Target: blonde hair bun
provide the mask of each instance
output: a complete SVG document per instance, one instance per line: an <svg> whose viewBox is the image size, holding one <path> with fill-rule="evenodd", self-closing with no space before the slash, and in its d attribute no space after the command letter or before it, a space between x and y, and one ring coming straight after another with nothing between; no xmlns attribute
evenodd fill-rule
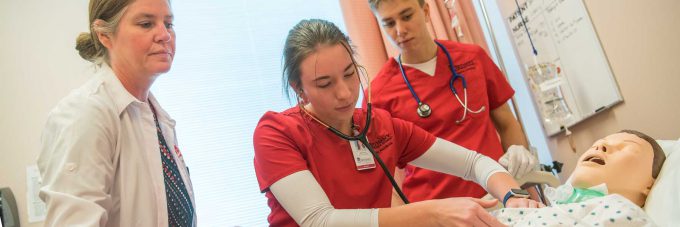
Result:
<svg viewBox="0 0 680 227"><path fill-rule="evenodd" d="M75 49L79 52L79 55L84 59L93 63L98 56L98 53L97 48L93 39L91 33L85 32L81 33L80 33L76 39L76 45Z"/></svg>

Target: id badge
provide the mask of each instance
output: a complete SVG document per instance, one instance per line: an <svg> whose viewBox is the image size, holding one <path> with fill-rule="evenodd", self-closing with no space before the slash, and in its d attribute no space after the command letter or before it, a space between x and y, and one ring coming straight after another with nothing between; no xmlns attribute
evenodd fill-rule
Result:
<svg viewBox="0 0 680 227"><path fill-rule="evenodd" d="M350 144L351 149L352 147L352 152L357 169L361 171L361 170L372 169L376 167L376 165L373 156L365 145L359 141L348 141ZM356 135L359 132L355 132Z"/></svg>

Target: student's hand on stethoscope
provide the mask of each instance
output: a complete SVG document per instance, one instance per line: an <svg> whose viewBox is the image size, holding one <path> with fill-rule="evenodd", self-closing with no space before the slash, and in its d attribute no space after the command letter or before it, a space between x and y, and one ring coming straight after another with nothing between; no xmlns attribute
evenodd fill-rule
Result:
<svg viewBox="0 0 680 227"><path fill-rule="evenodd" d="M508 208L540 208L545 207L543 204L537 201L525 198L521 198L513 197L514 198L509 198L507 202L505 207Z"/></svg>
<svg viewBox="0 0 680 227"><path fill-rule="evenodd" d="M419 203L425 203L431 206L429 212L434 215L428 220L433 222L431 223L423 223L424 225L431 226L505 226L484 209L486 208L490 208L495 206L498 202L497 200L485 200L474 198L464 197L466 198L452 198L424 201Z"/></svg>
<svg viewBox="0 0 680 227"><path fill-rule="evenodd" d="M516 179L519 179L529 172L533 171L538 161L534 155L528 150L524 146L516 145L511 145L503 156L498 161L503 167L507 169L512 176Z"/></svg>

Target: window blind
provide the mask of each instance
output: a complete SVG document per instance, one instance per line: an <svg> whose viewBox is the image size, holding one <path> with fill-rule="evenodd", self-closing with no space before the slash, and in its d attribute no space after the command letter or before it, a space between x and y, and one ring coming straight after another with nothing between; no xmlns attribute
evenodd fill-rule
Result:
<svg viewBox="0 0 680 227"><path fill-rule="evenodd" d="M266 226L269 210L264 195L260 193L253 167L254 154L252 140L254 129L261 116L267 111L282 111L292 106L294 102L289 102L282 92L281 83L283 45L289 30L302 19L319 18L332 21L346 32L338 0L287 0L283 1L243 0L216 1L206 0L174 0L172 6L175 17L175 26L177 51L171 71L163 75L155 82L152 91L162 105L177 122L178 143L189 169L195 193L198 222L200 226Z"/></svg>

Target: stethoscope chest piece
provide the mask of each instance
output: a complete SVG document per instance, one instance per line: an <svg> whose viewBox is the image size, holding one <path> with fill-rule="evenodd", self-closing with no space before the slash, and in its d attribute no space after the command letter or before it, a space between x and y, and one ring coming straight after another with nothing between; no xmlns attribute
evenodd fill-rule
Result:
<svg viewBox="0 0 680 227"><path fill-rule="evenodd" d="M418 104L417 113L421 118L426 118L430 116L431 114L431 110L430 106L422 102Z"/></svg>

